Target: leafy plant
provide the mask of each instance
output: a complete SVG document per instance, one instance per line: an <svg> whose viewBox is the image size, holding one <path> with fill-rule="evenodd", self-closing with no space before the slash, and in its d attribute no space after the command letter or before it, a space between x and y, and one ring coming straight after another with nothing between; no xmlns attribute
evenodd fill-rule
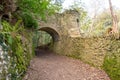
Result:
<svg viewBox="0 0 120 80"><path fill-rule="evenodd" d="M37 20L33 18L33 16L32 15L27 13L24 13L19 16L21 16L23 20L24 26L28 28L37 29L38 25Z"/></svg>
<svg viewBox="0 0 120 80"><path fill-rule="evenodd" d="M57 10L59 10L59 7L57 5L51 4L51 0L17 0L17 4L19 8L19 11L23 13L27 13L32 15L35 16L37 16L35 15L42 17L40 18L45 19L45 16L51 14L52 14Z"/></svg>
<svg viewBox="0 0 120 80"><path fill-rule="evenodd" d="M103 68L107 73L111 79L112 80L120 80L120 53L119 55L120 51L120 47L119 49L120 45L119 47L120 43L120 42L115 40L114 41L110 41L112 42L110 46L109 51L106 52L108 52L106 56L104 61Z"/></svg>
<svg viewBox="0 0 120 80"><path fill-rule="evenodd" d="M1 33L2 38L3 42L5 42L9 48L8 52L10 56L10 61L9 66L10 64L9 70L9 72L8 70L10 76L8 77L12 80L21 80L23 75L24 75L24 74L26 70L32 55L30 52L33 52L30 50L32 50L28 43L31 43L28 41L30 41L28 37L27 39L24 35L26 34L22 35L26 30L25 30L23 26L22 28L19 24L22 22L20 21L18 21L15 26L11 26L9 23L5 22L2 23L3 27L3 29Z"/></svg>

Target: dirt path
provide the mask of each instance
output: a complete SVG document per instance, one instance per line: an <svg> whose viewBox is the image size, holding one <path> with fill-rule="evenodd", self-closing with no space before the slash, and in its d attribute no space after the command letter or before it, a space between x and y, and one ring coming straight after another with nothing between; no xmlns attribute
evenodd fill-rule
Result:
<svg viewBox="0 0 120 80"><path fill-rule="evenodd" d="M86 64L79 60L77 60L63 56L61 56L51 53L53 52L43 51L39 51L39 55L32 60L31 63L31 64L24 79L22 80L110 80L108 76L106 75L104 71L100 70L90 66L87 64Z"/></svg>

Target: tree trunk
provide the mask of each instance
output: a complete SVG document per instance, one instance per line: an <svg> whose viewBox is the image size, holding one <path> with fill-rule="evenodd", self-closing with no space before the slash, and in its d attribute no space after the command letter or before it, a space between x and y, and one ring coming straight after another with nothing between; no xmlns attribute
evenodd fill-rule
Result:
<svg viewBox="0 0 120 80"><path fill-rule="evenodd" d="M114 14L112 5L111 0L109 0L109 5L111 14L112 20L112 33L115 34L113 33L118 33L118 26L117 23L118 25L117 20L117 16Z"/></svg>

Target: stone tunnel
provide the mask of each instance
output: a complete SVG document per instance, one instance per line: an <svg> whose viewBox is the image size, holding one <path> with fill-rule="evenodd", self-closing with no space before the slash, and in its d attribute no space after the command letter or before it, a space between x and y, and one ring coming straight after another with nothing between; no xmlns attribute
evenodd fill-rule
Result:
<svg viewBox="0 0 120 80"><path fill-rule="evenodd" d="M58 32L53 29L49 27L43 27L38 30L40 31L44 31L51 35L53 40L53 42L55 42L59 41L59 39L60 37Z"/></svg>
<svg viewBox="0 0 120 80"><path fill-rule="evenodd" d="M54 15L45 17L47 18L46 21L43 21L39 20L39 26L38 30L47 32L49 34L52 36L54 44L53 49L54 51L64 49L59 46L64 46L64 44L69 44L67 40L69 40L69 38L76 37L80 37L80 31L79 29L80 27L78 22L80 14L75 10L67 10L69 11L65 11L64 13L58 13Z"/></svg>

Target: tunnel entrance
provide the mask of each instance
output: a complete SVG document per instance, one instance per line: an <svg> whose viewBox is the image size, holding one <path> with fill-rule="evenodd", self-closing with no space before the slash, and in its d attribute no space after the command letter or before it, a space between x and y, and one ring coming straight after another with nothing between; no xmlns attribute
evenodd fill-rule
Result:
<svg viewBox="0 0 120 80"><path fill-rule="evenodd" d="M42 27L44 28L40 28L39 31L44 31L51 35L51 36L53 40L53 42L55 42L59 40L59 35L57 31L51 28L47 27Z"/></svg>
<svg viewBox="0 0 120 80"><path fill-rule="evenodd" d="M53 47L55 42L59 41L59 35L57 31L51 28L47 27L43 27L43 28L38 29L37 33L37 37L38 37L36 50L41 50L39 49L48 50L53 48L51 47Z"/></svg>

